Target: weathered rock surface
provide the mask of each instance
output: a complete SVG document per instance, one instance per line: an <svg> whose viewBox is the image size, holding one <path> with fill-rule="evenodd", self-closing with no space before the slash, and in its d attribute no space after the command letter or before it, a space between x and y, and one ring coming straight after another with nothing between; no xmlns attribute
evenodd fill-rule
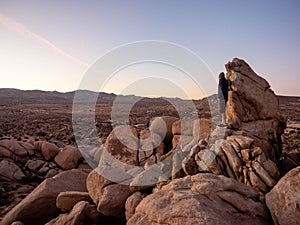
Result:
<svg viewBox="0 0 300 225"><path fill-rule="evenodd" d="M195 120L179 120L175 122L174 123L172 129L173 135L174 137L172 142L173 146L173 149L177 147L178 147L183 150L187 145L191 145L191 147L196 144L197 144L199 140L208 138L212 131L212 124L211 120L203 118Z"/></svg>
<svg viewBox="0 0 300 225"><path fill-rule="evenodd" d="M238 182L232 179L222 176L218 176L211 174L198 174L196 175L174 180L165 186L160 190L144 198L137 206L134 214L127 222L128 225L148 224L200 224L226 224L230 225L239 224L270 224L271 222L266 206L258 200L260 194L252 188Z"/></svg>
<svg viewBox="0 0 300 225"><path fill-rule="evenodd" d="M107 216L118 217L120 218L125 217L125 203L127 198L132 194L128 185L124 185L112 182L101 175L98 171L94 170L88 175L86 184L88 192L94 202L97 206L97 210L103 214ZM131 178L128 174L127 179ZM121 178L126 180L126 177ZM122 176L122 172L120 175Z"/></svg>
<svg viewBox="0 0 300 225"><path fill-rule="evenodd" d="M13 163L5 160L1 160L3 161L0 161L0 176L6 178L6 179L15 180L21 180L26 177L20 168L20 167Z"/></svg>
<svg viewBox="0 0 300 225"><path fill-rule="evenodd" d="M172 131L172 126L174 122L178 120L178 118L170 116L160 116L162 117L157 117L152 120L149 128L151 132L158 134L162 138L163 142L166 146L167 149L171 149L172 147L172 140L173 136Z"/></svg>
<svg viewBox="0 0 300 225"><path fill-rule="evenodd" d="M44 141L41 145L41 151L45 159L46 160L48 161L52 159L59 153L59 149L55 144Z"/></svg>
<svg viewBox="0 0 300 225"><path fill-rule="evenodd" d="M138 133L136 129L136 128L129 126L117 126L119 127L115 127L113 131L108 136L104 145L105 149L116 159L119 160L124 163L131 165L138 165L137 152L138 154Z"/></svg>
<svg viewBox="0 0 300 225"><path fill-rule="evenodd" d="M66 192L60 192L57 197L56 200L56 207L63 211L63 212L67 212L71 210L75 204L81 201L84 201L92 203L92 201L88 193L86 192L72 191L68 191Z"/></svg>
<svg viewBox="0 0 300 225"><path fill-rule="evenodd" d="M29 170L34 171L38 171L46 162L42 160L28 160L25 165L25 168L26 166Z"/></svg>
<svg viewBox="0 0 300 225"><path fill-rule="evenodd" d="M135 192L135 193L131 195L131 196L127 198L125 206L126 210L126 220L128 220L134 215L135 211L135 210L137 206L142 200L145 196L145 195L140 192Z"/></svg>
<svg viewBox="0 0 300 225"><path fill-rule="evenodd" d="M226 77L230 82L230 89L228 97L228 102L226 106L226 114L227 123L230 128L238 129L244 131L246 135L256 139L256 146L260 147L264 150L267 157L270 158L277 163L282 152L281 140L281 136L285 127L285 120L279 113L279 103L277 97L271 89L269 84L266 80L255 73L246 62L240 59L234 58L232 62L228 62L225 66L227 71ZM268 150L263 144L263 141L268 141L270 145Z"/></svg>
<svg viewBox="0 0 300 225"><path fill-rule="evenodd" d="M300 166L290 171L282 178L279 181L275 186L266 196L266 203L271 213L273 219L276 225L295 225L299 224L300 202Z"/></svg>
<svg viewBox="0 0 300 225"><path fill-rule="evenodd" d="M218 140L213 144L209 150L200 151L196 156L196 162L200 170L204 171L208 171L218 175L221 174L230 177L253 187L257 190L263 193L267 193L275 184L279 178L280 174L276 164L271 160L267 158L267 157L260 147L256 147L253 145L254 139L244 136L231 135L227 137L226 140Z"/></svg>
<svg viewBox="0 0 300 225"><path fill-rule="evenodd" d="M3 139L5 140L0 140L0 157L10 158L11 159L17 162L22 162L26 161L26 158L29 153L28 152L33 153L30 151L33 150L28 148L28 150L24 147L14 140L9 140Z"/></svg>
<svg viewBox="0 0 300 225"><path fill-rule="evenodd" d="M58 153L54 159L55 163L63 169L66 170L68 170L76 168L78 166L79 162L82 158L82 156L79 150L74 146L68 145L64 147L63 151Z"/></svg>
<svg viewBox="0 0 300 225"><path fill-rule="evenodd" d="M157 163L160 157L161 156L165 153L166 149L166 147L162 140L162 138L157 134L148 129L147 129L140 131L139 140L139 148L138 157L139 165L143 166L143 165L147 164L149 165Z"/></svg>
<svg viewBox="0 0 300 225"><path fill-rule="evenodd" d="M48 179L44 181L32 192L7 214L5 216L2 221L2 225L9 225L15 221L20 221L26 224L44 224L51 219L57 216L60 211L56 207L55 203L57 196L60 192L71 191L80 191L85 192L86 190L85 180L90 170L71 170L63 172L52 178Z"/></svg>

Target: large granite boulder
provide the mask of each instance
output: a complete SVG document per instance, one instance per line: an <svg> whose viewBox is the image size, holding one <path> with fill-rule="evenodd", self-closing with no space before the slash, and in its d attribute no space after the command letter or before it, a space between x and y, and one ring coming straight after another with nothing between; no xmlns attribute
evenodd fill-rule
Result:
<svg viewBox="0 0 300 225"><path fill-rule="evenodd" d="M211 174L198 174L193 176L187 176L184 178L176 179L162 187L162 189L142 199L135 210L130 210L130 213L134 212L127 222L128 225L151 224L170 224L174 225L179 224L183 224L187 225L192 224L222 224L226 225L253 224L270 224L271 220L266 207L263 203L258 200L259 196L258 192L252 188L238 182L233 179L228 178ZM139 198L133 202L140 202Z"/></svg>
<svg viewBox="0 0 300 225"><path fill-rule="evenodd" d="M295 225L299 224L300 202L300 166L290 171L282 178L279 181L275 186L266 196L266 203L271 213L273 219L276 225Z"/></svg>
<svg viewBox="0 0 300 225"><path fill-rule="evenodd" d="M15 221L20 221L26 224L32 224L41 225L45 223L59 214L60 210L56 206L56 198L60 192L71 191L79 191L83 192L87 191L85 183L86 183L86 178L90 170L70 170L61 173L52 178L46 179L32 192L16 206L7 214L5 216L2 221L1 225L9 225Z"/></svg>
<svg viewBox="0 0 300 225"><path fill-rule="evenodd" d="M282 151L281 140L281 136L285 127L285 120L279 113L279 103L277 97L270 88L270 84L263 78L256 74L244 60L234 58L232 62L228 62L225 66L227 71L226 78L230 84L230 90L228 96L228 101L226 107L226 115L227 123L230 128L236 129L243 131L243 135L250 136L255 139L256 145L262 148L265 152L268 151L267 157L272 159L276 163L278 162ZM266 149L267 144L269 144L268 149Z"/></svg>

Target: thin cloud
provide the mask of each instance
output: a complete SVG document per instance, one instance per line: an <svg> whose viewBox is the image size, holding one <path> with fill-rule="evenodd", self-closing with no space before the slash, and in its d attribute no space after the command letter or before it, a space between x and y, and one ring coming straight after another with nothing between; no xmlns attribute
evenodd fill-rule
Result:
<svg viewBox="0 0 300 225"><path fill-rule="evenodd" d="M54 51L76 63L80 65L86 67L91 66L87 63L71 55L58 47L46 39L27 29L26 27L19 23L0 13L0 23L10 29L15 31L28 38L36 41Z"/></svg>

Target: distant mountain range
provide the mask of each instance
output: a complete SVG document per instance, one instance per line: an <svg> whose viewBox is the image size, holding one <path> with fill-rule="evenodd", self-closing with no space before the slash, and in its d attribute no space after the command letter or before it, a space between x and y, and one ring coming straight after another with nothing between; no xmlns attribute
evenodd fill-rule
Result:
<svg viewBox="0 0 300 225"><path fill-rule="evenodd" d="M72 104L76 91L66 92L65 93L54 91L28 90L23 90L7 88L0 88L0 105L21 104ZM116 97L120 98L123 102L137 100L143 98L143 102L145 103L149 102L158 104L167 102L164 100L172 99L172 101L176 100L181 101L185 101L178 98L155 98L141 97L133 95L117 95L112 93L108 93L100 92L100 93L87 90L78 90L77 93L80 93L80 97L82 98L82 101L87 101L97 98L97 103L109 103L114 101ZM284 96L278 96L281 105L296 105L300 104L300 97ZM216 97L215 95L211 96L212 98Z"/></svg>
<svg viewBox="0 0 300 225"><path fill-rule="evenodd" d="M183 100L179 98L163 98L165 97L155 98L141 97L133 95L118 95L111 93L110 94L101 92L100 93L86 90L82 90L63 93L55 91L27 90L23 90L4 88L0 88L0 106L11 106L23 104L65 104L72 105L75 94L80 93L80 102L87 103L91 102L96 98L98 104L113 104L117 97L122 103L130 103L134 102L137 107L143 107L152 105L159 106L165 106L170 105L176 101L180 105L185 105L187 102L187 100ZM300 121L300 97L284 96L278 96L281 113L291 120ZM193 100L197 107L204 112L209 112L208 104L206 99L211 99L214 104L218 103L217 102L217 95L215 94L205 98L197 100Z"/></svg>
<svg viewBox="0 0 300 225"><path fill-rule="evenodd" d="M62 93L63 92L52 91L30 90L23 90L7 88L0 88L0 105L27 104L72 104L75 94L79 94L81 102L89 102L93 99L97 98L97 103L109 103L114 101L118 97L122 102L139 100L142 98L144 103L147 102L155 102L157 103L162 102L166 103L164 99L171 99L173 100L184 101L178 98L155 98L141 97L133 95L118 95L111 93L97 92L86 90L81 90Z"/></svg>

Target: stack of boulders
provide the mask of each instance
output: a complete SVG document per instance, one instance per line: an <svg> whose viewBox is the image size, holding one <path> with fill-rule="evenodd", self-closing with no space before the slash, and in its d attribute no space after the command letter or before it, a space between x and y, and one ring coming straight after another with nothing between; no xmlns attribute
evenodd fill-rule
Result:
<svg viewBox="0 0 300 225"><path fill-rule="evenodd" d="M25 224L103 224L218 224L298 224L298 217L300 201L299 178L300 167L295 168L282 177L278 169L278 162L281 155L281 135L284 129L285 122L278 112L278 102L267 81L257 75L243 60L235 59L226 65L227 78L230 82L229 100L226 108L228 128L216 127L213 123L214 119L183 120L173 117L156 117L147 129L139 130L131 126L118 126L110 134L101 148L92 150L91 154L99 166L92 171L78 169L67 171L46 180L3 218L4 225L19 221ZM60 165L63 161L51 151L43 151L41 143L41 152L49 160L53 159L62 169L72 168L67 165ZM68 157L75 157L74 150Z"/></svg>
<svg viewBox="0 0 300 225"><path fill-rule="evenodd" d="M81 154L77 147L71 145L67 145L60 148L55 144L44 141L40 141L32 142L34 141L25 142L13 140L0 140L0 155L1 159L0 164L0 175L2 179L13 180L26 180L33 176L39 176L42 178L49 178L64 170L68 170L76 168L82 164L83 159ZM83 164L81 167L85 167Z"/></svg>

